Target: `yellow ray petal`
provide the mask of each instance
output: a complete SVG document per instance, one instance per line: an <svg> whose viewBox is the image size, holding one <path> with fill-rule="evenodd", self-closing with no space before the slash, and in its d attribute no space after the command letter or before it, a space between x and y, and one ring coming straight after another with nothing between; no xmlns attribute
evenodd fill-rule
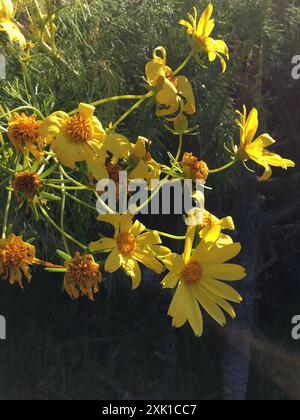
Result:
<svg viewBox="0 0 300 420"><path fill-rule="evenodd" d="M241 303L243 300L239 293L231 287L217 280L203 276L201 280L201 285L206 289L207 289L215 294L220 297L229 301L237 303Z"/></svg>
<svg viewBox="0 0 300 420"><path fill-rule="evenodd" d="M111 253L107 259L105 263L105 271L109 273L113 273L120 269L121 266L123 262L123 258L121 254L119 253L118 249L114 249Z"/></svg>
<svg viewBox="0 0 300 420"><path fill-rule="evenodd" d="M203 308L217 323L223 327L226 325L226 319L224 314L221 309L217 306L215 302L208 297L200 288L198 284L194 284L192 288L193 292L197 298L199 303Z"/></svg>
<svg viewBox="0 0 300 420"><path fill-rule="evenodd" d="M219 280L230 281L237 281L241 280L245 278L247 274L246 273L244 267L234 264L214 264L212 265L204 266L203 268L203 272L204 276L211 277Z"/></svg>

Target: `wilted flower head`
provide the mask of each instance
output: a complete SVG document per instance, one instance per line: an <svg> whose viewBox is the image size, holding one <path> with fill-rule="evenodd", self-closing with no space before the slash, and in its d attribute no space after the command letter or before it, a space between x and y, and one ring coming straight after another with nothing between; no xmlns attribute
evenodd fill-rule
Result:
<svg viewBox="0 0 300 420"><path fill-rule="evenodd" d="M42 181L40 177L37 173L25 171L26 172L20 172L16 174L12 185L16 195L17 201L21 202L24 198L31 202L33 201L38 191L42 185Z"/></svg>
<svg viewBox="0 0 300 420"><path fill-rule="evenodd" d="M21 153L26 154L32 153L35 157L40 158L43 154L43 149L45 141L42 137L39 128L41 123L37 120L37 116L35 115L28 116L23 113L21 114L14 113L9 123L8 134L9 139L16 151Z"/></svg>
<svg viewBox="0 0 300 420"><path fill-rule="evenodd" d="M77 299L81 296L87 296L90 300L94 300L94 294L99 291L99 286L102 280L102 276L100 272L100 268L99 264L95 263L94 259L92 255L88 254L82 256L78 253L76 253L74 259L65 262L65 267L68 269L64 277L64 285L67 292L72 299Z"/></svg>
<svg viewBox="0 0 300 420"><path fill-rule="evenodd" d="M4 279L4 280L8 279L11 284L18 283L21 288L23 288L22 279L24 274L27 279L29 283L31 280L31 275L30 271L29 266L36 263L37 261L35 257L35 247L23 241L22 237L14 236L16 235L12 234L6 239L0 239L0 277Z"/></svg>
<svg viewBox="0 0 300 420"><path fill-rule="evenodd" d="M205 182L207 181L209 170L207 165L204 161L200 161L191 153L185 153L183 158L182 165L184 173L185 178L195 180L202 180Z"/></svg>

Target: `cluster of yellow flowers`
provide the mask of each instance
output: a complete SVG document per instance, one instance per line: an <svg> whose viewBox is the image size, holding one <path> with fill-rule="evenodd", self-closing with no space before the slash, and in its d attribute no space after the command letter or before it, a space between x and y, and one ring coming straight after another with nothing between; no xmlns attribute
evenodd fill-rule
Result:
<svg viewBox="0 0 300 420"><path fill-rule="evenodd" d="M57 111L45 117L37 107L32 115L22 107L0 114L0 119L7 119L7 125L1 123L0 170L7 174L6 185L2 183L8 191L8 199L3 214L3 228L0 243L0 277L23 287L22 280L23 275L30 281L30 266L34 264L42 265L49 271L63 272L65 290L74 299L85 296L92 300L100 288L102 277L101 269L108 273L114 273L121 269L132 279L132 289L138 288L142 280L141 264L158 274L166 273L161 286L175 290L169 311L174 327L181 327L188 322L197 337L203 334L202 309L223 327L226 323L224 312L234 319L235 313L232 303L242 303L242 297L227 283L242 280L246 275L245 269L240 265L228 263L240 253L242 245L233 242L232 238L223 231L234 231L235 227L231 216L220 220L206 210L201 224L188 225L185 237L179 237L166 233L148 229L131 214L116 214L112 211L106 215L98 216L98 221L112 225L113 237L104 237L85 246L64 230L64 217L66 200L70 199L93 211L93 206L70 192L86 191L97 197L96 182L102 179L111 179L118 184L120 171L126 171L130 180L143 179L149 183L153 179L160 179L163 173L167 179L182 179L201 180L204 185L209 175L223 171L238 162L246 163L250 159L264 168L263 180L267 180L272 174L271 165L283 168L294 167L294 163L267 150L275 141L266 133L255 139L259 124L257 110L239 112L240 142L230 150L230 162L221 168L213 169L191 153L183 152L183 136L193 131L189 126L189 117L196 113L196 102L191 83L185 76L179 75L193 58L198 62L205 53L211 63L219 58L222 66L222 72L226 72L229 49L224 41L210 38L216 22L212 19L213 7L210 3L199 19L195 8L194 16L189 15L190 22L181 19L180 24L186 27L191 49L187 59L174 71L167 64L167 53L165 48L159 47L153 51L153 58L146 65L145 71L149 91L143 95L128 95L100 100L92 104L81 103L76 111ZM155 99L157 116L166 123L173 123L171 130L179 139L178 153L168 168L154 160L151 154L151 141L141 136L134 143L117 131L118 126L135 110L144 103ZM35 247L10 231L9 222L9 211L13 197L14 192L19 210L24 204L31 208L38 221L41 216L52 226L61 233L66 252L57 252L65 261L63 265L56 265L36 259ZM8 34L11 42L16 42L23 48L26 42L22 26L14 21L14 9L11 0L0 0L0 28ZM95 114L97 106L116 100L134 100L138 101L117 121L106 129ZM185 241L184 252L180 255L163 246L162 237ZM52 200L61 200L61 223L56 223L48 214L48 203ZM76 252L73 258L69 246L69 241L82 249L82 253ZM74 179L71 175L75 169L80 170L80 178ZM42 43L47 42L47 26L43 33ZM6 153L9 142L14 153ZM60 190L60 198L53 194L53 190ZM81 180L86 174L89 181L84 184ZM46 24L55 25L51 18ZM33 26L30 33L37 36ZM99 254L100 261L94 261ZM107 259L102 263L104 254Z"/></svg>

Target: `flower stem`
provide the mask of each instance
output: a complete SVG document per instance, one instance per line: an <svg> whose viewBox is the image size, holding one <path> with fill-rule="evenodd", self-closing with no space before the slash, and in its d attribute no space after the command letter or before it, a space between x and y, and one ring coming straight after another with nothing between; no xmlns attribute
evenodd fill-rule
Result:
<svg viewBox="0 0 300 420"><path fill-rule="evenodd" d="M144 95L140 98L138 102L137 102L128 110L122 115L112 127L112 130L115 130L120 124L121 123L135 110L147 99L153 96L154 95L154 91L151 91Z"/></svg>
<svg viewBox="0 0 300 420"><path fill-rule="evenodd" d="M238 161L234 159L234 160L223 166L219 168L213 170L209 170L209 173L212 174L218 173L223 171L229 168L235 164Z"/></svg>
<svg viewBox="0 0 300 420"><path fill-rule="evenodd" d="M9 215L10 208L12 196L12 191L8 191L7 201L6 204L4 216L3 222L2 235L2 239L5 239L6 237L7 227Z"/></svg>
<svg viewBox="0 0 300 420"><path fill-rule="evenodd" d="M81 243L74 238L59 227L52 219L48 214L45 209L41 206L39 206L40 210L48 222L59 232L66 238L71 241L84 250L87 250L87 246Z"/></svg>
<svg viewBox="0 0 300 420"><path fill-rule="evenodd" d="M63 232L65 229L64 224L65 226L64 219L65 214L66 198L66 192L65 188L64 177L62 173L60 173L62 191L61 211L60 220L60 226ZM63 235L62 234L62 238L65 249L68 255L71 255L70 249L68 245L66 237Z"/></svg>
<svg viewBox="0 0 300 420"><path fill-rule="evenodd" d="M184 61L174 72L174 74L175 76L183 70L184 68L189 62L193 56L193 51L191 51L187 58Z"/></svg>
<svg viewBox="0 0 300 420"><path fill-rule="evenodd" d="M120 101L123 100L139 100L145 97L145 95L124 95L120 96L116 96L99 100L91 103L89 105L96 107L107 103ZM78 109L75 109L67 114L71 116L78 112Z"/></svg>
<svg viewBox="0 0 300 420"><path fill-rule="evenodd" d="M40 117L44 119L44 115L42 114L40 110L32 106L23 106L16 108L7 113L0 115L0 119L2 119L10 116L12 113L21 111L26 110L31 110L37 113Z"/></svg>
<svg viewBox="0 0 300 420"><path fill-rule="evenodd" d="M180 241L186 239L186 236L177 236L163 232L158 231L159 235L164 237Z"/></svg>

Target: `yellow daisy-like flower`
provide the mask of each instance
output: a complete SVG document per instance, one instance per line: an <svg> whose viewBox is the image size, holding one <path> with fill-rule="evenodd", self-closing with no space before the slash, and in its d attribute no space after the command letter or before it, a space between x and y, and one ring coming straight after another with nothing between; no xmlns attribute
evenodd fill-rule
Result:
<svg viewBox="0 0 300 420"><path fill-rule="evenodd" d="M12 20L14 16L14 8L13 4L11 0L0 0L0 31L5 31L8 36L11 42L18 42L21 48L26 48L26 40L25 38L17 26Z"/></svg>
<svg viewBox="0 0 300 420"><path fill-rule="evenodd" d="M105 164L108 152L115 156L117 160L127 154L130 149L130 143L123 135L114 134L107 136L100 121L94 116L95 108L87 104L81 103L77 114L70 116L64 112L60 111L54 113L43 121L40 131L47 137L52 149L61 163L74 170L77 162L86 162L93 176L98 180L102 178L108 178L108 175Z"/></svg>
<svg viewBox="0 0 300 420"><path fill-rule="evenodd" d="M100 266L95 261L92 255L88 254L82 256L77 252L74 259L66 261L65 264L67 271L64 277L64 286L67 292L72 299L77 299L81 296L87 296L90 300L94 301L94 294L99 293L99 286L102 280L102 275L100 271Z"/></svg>
<svg viewBox="0 0 300 420"><path fill-rule="evenodd" d="M138 263L141 263L153 271L158 274L162 273L164 266L156 259L170 254L170 250L160 245L162 244L158 231L145 231L146 227L138 221L133 222L133 216L129 214L126 215L115 214L109 215L99 216L97 220L108 223L114 226L115 230L114 238L103 238L96 242L91 243L89 246L90 250L96 252L102 252L111 251L111 252L105 263L105 272L114 273L122 267L127 275L132 278L132 289L138 288L141 282L141 270Z"/></svg>
<svg viewBox="0 0 300 420"><path fill-rule="evenodd" d="M167 54L165 48L159 47L153 51L153 60L146 65L146 75L149 86L156 90L156 100L158 105L157 114L159 117L174 116L166 119L169 121L174 121L179 117L184 114L192 115L196 112L195 99L192 87L187 78L183 76L175 76L171 68L167 66Z"/></svg>
<svg viewBox="0 0 300 420"><path fill-rule="evenodd" d="M12 234L6 239L0 239L0 277L4 279L9 279L10 284L18 283L21 288L23 288L22 279L24 275L30 284L31 279L31 275L30 271L29 266L40 262L35 258L36 253L35 247L23 241L22 237L14 236L16 235Z"/></svg>
<svg viewBox="0 0 300 420"><path fill-rule="evenodd" d="M226 230L235 231L235 225L233 220L231 216L228 216L224 218L220 219L215 216L211 213L205 210L203 221L201 226L200 237L203 238L213 227L220 226L221 230ZM215 246L221 247L225 245L232 244L233 242L232 238L228 235L221 232L218 240Z"/></svg>
<svg viewBox="0 0 300 420"><path fill-rule="evenodd" d="M258 111L254 107L247 118L247 110L245 106L243 113L237 111L240 117L237 123L240 128L240 146L236 154L237 158L243 161L251 160L264 167L265 171L261 179L264 181L269 179L272 175L272 170L271 166L280 167L286 170L290 167L295 167L295 163L291 160L285 159L278 155L265 149L276 142L269 134L263 134L255 139L256 134L259 126Z"/></svg>
<svg viewBox="0 0 300 420"><path fill-rule="evenodd" d="M23 153L25 155L29 155L30 152L37 158L41 158L44 153L44 146L46 142L45 138L42 137L40 130L41 122L37 120L37 116L35 115L28 116L23 113L21 114L14 113L9 123L8 130L8 137L17 152Z"/></svg>
<svg viewBox="0 0 300 420"><path fill-rule="evenodd" d="M151 142L147 139L143 137L139 137L135 145L132 145L132 150L128 160L129 166L134 168L129 172L129 179L133 180L135 179L139 179L146 180L149 184L152 179L160 179L161 173L161 167L152 157L150 152L150 148Z"/></svg>
<svg viewBox="0 0 300 420"><path fill-rule="evenodd" d="M195 227L190 227L187 236L184 255L173 254L165 258L164 262L169 271L169 273L162 282L163 288L173 288L177 287L173 300L169 309L169 314L173 320L173 326L177 328L181 327L187 322L189 322L196 336L202 336L203 332L203 320L200 306L218 323L222 326L226 326L226 319L222 309L226 312L233 318L235 318L235 312L232 306L228 302L242 303L242 297L231 287L223 282L226 281L238 281L246 277L245 269L241 266L234 264L227 264L227 262L238 255L241 249L241 245L237 243L226 245L221 248L215 246L220 236L221 226L216 226L210 230L203 238L199 246L192 253L195 231Z"/></svg>
<svg viewBox="0 0 300 420"><path fill-rule="evenodd" d="M229 50L227 44L222 40L215 40L212 38L210 36L215 26L215 22L214 19L211 19L213 11L213 5L210 3L198 21L198 13L195 7L194 10L194 17L189 13L189 18L190 22L184 20L180 20L180 25L187 27L187 32L191 37L191 44L193 51L197 54L201 52L204 52L208 54L208 58L210 62L215 61L217 57L222 65L222 72L224 73L227 68L226 60L222 57L225 56L229 61Z"/></svg>

